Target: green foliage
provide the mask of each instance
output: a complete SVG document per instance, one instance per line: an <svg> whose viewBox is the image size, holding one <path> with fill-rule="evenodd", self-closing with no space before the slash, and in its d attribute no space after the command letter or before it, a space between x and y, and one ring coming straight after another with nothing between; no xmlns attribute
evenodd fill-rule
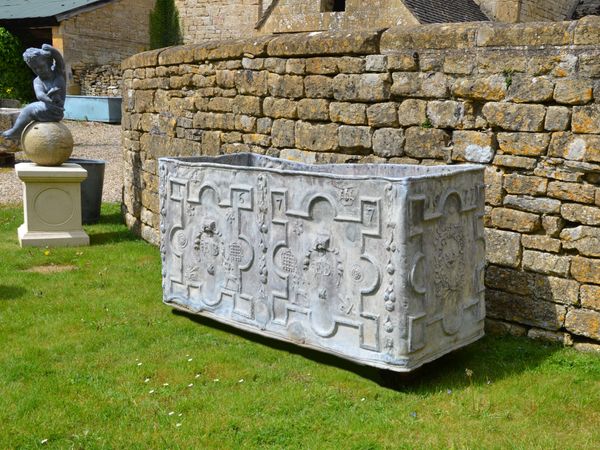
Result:
<svg viewBox="0 0 600 450"><path fill-rule="evenodd" d="M182 42L182 38L179 21L178 12L173 0L156 0L155 7L150 13L150 49L156 49L179 44Z"/></svg>
<svg viewBox="0 0 600 450"><path fill-rule="evenodd" d="M22 208L0 206L0 449L113 449L342 449L597 449L600 438L600 356L519 338L486 338L435 361L411 376L386 375L395 390L383 385L380 371L244 332L207 319L175 313L162 303L160 250L133 236L122 223L119 204L104 205L100 223L84 227L91 240L90 247L44 248L19 248L16 228L23 222Z"/></svg>
<svg viewBox="0 0 600 450"><path fill-rule="evenodd" d="M0 27L0 98L4 98L17 99L23 102L27 102L33 99L32 77L32 73L23 60L22 54L24 50L19 40L4 28Z"/></svg>
<svg viewBox="0 0 600 450"><path fill-rule="evenodd" d="M421 125L422 128L428 129L433 128L433 126L429 118L427 117L423 123Z"/></svg>
<svg viewBox="0 0 600 450"><path fill-rule="evenodd" d="M505 79L505 83L508 90L512 84L513 80L514 69L505 69L504 68L503 73Z"/></svg>

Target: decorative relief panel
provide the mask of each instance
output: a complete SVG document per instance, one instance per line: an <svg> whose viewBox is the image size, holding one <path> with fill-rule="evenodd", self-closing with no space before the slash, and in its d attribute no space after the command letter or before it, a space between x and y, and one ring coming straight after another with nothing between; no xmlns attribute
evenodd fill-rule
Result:
<svg viewBox="0 0 600 450"><path fill-rule="evenodd" d="M165 303L272 337L327 351L366 364L405 372L482 335L483 287L481 279L483 271L483 214L482 169L476 166L456 166L456 172L441 170L436 178L436 167L386 166L385 176L373 177L369 166L332 165L318 171L310 166L245 153L215 158L176 159L167 158L160 160L161 246Z"/></svg>

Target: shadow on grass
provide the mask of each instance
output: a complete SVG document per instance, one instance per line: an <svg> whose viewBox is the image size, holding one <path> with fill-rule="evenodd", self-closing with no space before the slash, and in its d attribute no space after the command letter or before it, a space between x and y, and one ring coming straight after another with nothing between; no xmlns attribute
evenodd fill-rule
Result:
<svg viewBox="0 0 600 450"><path fill-rule="evenodd" d="M534 368L552 355L559 347L540 344L524 338L504 337L486 337L468 346L445 355L409 373L401 373L360 365L330 354L298 346L290 343L244 331L209 318L173 309L172 313L202 325L236 335L242 338L277 350L299 355L312 361L354 373L383 387L404 392L434 393L450 389L454 390L465 388L470 384L481 385L499 380ZM472 373L471 377L466 376L467 370Z"/></svg>
<svg viewBox="0 0 600 450"><path fill-rule="evenodd" d="M27 291L23 288L19 286L14 286L0 285L0 300L15 300L23 296Z"/></svg>
<svg viewBox="0 0 600 450"><path fill-rule="evenodd" d="M86 226L86 231L90 238L90 245L103 245L127 241L139 240L139 237L135 236L130 230L123 226L124 224L122 216L120 212L109 212L111 213L101 215L98 223L92 226Z"/></svg>

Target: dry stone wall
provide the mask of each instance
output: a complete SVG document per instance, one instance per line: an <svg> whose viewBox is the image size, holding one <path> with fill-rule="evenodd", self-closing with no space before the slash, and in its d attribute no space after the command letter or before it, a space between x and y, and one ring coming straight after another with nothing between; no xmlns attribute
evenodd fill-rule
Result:
<svg viewBox="0 0 600 450"><path fill-rule="evenodd" d="M575 22L508 25L475 23L392 28L387 30L337 34L319 33L273 36L184 46L137 54L124 62L124 156L127 164L123 209L128 226L157 245L159 221L157 159L162 156L212 155L248 151L315 163L365 162L419 164L478 162L486 165L486 233L488 266L486 272L488 329L583 346L600 342L600 18L591 17Z"/></svg>
<svg viewBox="0 0 600 450"><path fill-rule="evenodd" d="M117 97L121 96L122 72L119 64L107 64L100 66L76 66L72 67L73 79L74 84L80 86L80 95L95 96L102 96Z"/></svg>

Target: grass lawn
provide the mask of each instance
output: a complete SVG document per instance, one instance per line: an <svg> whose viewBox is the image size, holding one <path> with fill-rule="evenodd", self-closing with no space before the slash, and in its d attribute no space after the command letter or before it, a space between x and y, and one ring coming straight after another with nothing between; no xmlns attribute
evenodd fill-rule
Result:
<svg viewBox="0 0 600 450"><path fill-rule="evenodd" d="M161 272L159 250L132 236L121 223L118 205L104 205L101 224L85 227L93 243L90 247L54 249L20 249L16 229L23 222L20 209L0 207L0 448L103 448L132 449L251 448L304 449L451 448L596 449L600 447L600 357L523 339L488 337L429 365L412 377L399 377L396 389L386 388L378 370L357 366L336 358L237 331L206 319L177 314L161 303Z"/></svg>

